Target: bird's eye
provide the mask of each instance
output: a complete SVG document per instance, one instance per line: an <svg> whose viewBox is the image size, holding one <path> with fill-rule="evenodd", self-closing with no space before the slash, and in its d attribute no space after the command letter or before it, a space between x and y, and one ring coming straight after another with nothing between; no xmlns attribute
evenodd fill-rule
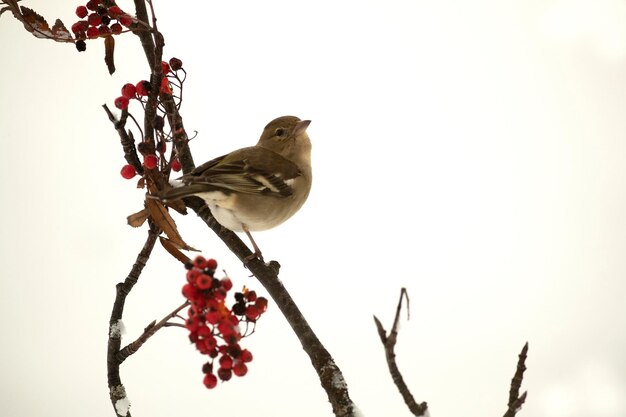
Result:
<svg viewBox="0 0 626 417"><path fill-rule="evenodd" d="M275 135L280 137L284 135L285 132L283 128L277 128L275 132Z"/></svg>

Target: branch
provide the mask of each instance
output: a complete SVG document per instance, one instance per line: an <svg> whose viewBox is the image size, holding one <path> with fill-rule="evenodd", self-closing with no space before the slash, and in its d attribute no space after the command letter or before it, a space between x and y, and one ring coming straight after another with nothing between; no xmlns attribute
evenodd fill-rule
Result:
<svg viewBox="0 0 626 417"><path fill-rule="evenodd" d="M335 417L354 417L355 407L349 396L347 384L340 370L329 353L322 344L309 325L296 304L278 277L279 264L275 260L267 264L256 258L246 261L246 266L264 287L275 302L300 341L304 350L308 355L332 406ZM213 217L208 208L200 198L189 198L184 201L222 240L243 263L252 253L235 233L221 226Z"/></svg>
<svg viewBox="0 0 626 417"><path fill-rule="evenodd" d="M119 369L121 362L117 357L120 350L121 342L121 322L126 298L136 283L151 254L160 231L151 223L148 233L148 237L142 249L139 253L133 266L130 272L123 283L119 283L116 287L116 295L109 323L109 334L107 356L107 369L108 383L111 401L119 416L123 416L130 417L130 413L124 413L120 412L119 404L127 402L125 390L120 377Z"/></svg>
<svg viewBox="0 0 626 417"><path fill-rule="evenodd" d="M124 153L124 156L127 162L134 167L139 174L142 175L144 171L143 166L137 154L134 139L130 133L125 130L126 121L129 114L127 110L122 110L122 115L118 121L105 103L103 107L109 119L113 124L120 138Z"/></svg>
<svg viewBox="0 0 626 417"><path fill-rule="evenodd" d="M523 374L526 369L525 362L527 357L528 347L528 343L527 341L522 350L518 356L519 357L516 371L512 379L509 394L508 408L503 417L514 417L519 412L527 397L527 391L523 392L520 397L519 393L523 380Z"/></svg>
<svg viewBox="0 0 626 417"><path fill-rule="evenodd" d="M406 288L402 288L396 310L396 314L390 334L387 334L380 321L375 315L374 318L378 333L385 350L386 359L391 376L406 404L413 415L418 416L422 416L426 414L428 407L426 401L418 404L411 393L403 379L395 360L396 356L394 350L397 339L398 332L399 318L402 306L403 299L406 299L407 305L407 318L408 320L409 302L408 294Z"/></svg>
<svg viewBox="0 0 626 417"><path fill-rule="evenodd" d="M189 304L188 300L167 315L157 323L154 321L147 326L142 334L133 342L129 344L116 354L116 359L120 364L131 355L137 352L140 347L153 335L159 330L164 327L175 324L176 323L168 323L168 320L177 316L178 312L190 305Z"/></svg>

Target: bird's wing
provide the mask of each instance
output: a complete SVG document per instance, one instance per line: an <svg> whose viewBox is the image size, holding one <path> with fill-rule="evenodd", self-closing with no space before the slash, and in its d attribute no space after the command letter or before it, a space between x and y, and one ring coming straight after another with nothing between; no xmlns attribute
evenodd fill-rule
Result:
<svg viewBox="0 0 626 417"><path fill-rule="evenodd" d="M288 160L277 153L261 147L255 147L252 153L250 148L245 148L212 160L198 167L189 174L185 175L180 179L186 184L203 184L210 188L220 189L252 194L268 194L283 198L294 193L289 183L301 174L296 164Z"/></svg>

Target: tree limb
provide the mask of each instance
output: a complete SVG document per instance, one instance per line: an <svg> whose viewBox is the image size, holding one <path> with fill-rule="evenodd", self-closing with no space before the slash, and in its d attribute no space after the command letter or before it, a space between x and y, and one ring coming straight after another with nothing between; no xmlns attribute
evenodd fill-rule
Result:
<svg viewBox="0 0 626 417"><path fill-rule="evenodd" d="M118 416L123 417L130 417L130 413L126 414L119 414L117 406L118 402L125 400L126 396L125 389L121 381L119 369L121 362L117 357L120 350L122 334L121 333L122 319L125 302L127 296L138 281L139 277L151 254L157 239L160 232L151 222L148 233L148 237L142 249L139 253L134 264L124 282L117 284L116 289L116 295L109 323L109 333L107 355L107 368L108 384L110 392L110 398Z"/></svg>

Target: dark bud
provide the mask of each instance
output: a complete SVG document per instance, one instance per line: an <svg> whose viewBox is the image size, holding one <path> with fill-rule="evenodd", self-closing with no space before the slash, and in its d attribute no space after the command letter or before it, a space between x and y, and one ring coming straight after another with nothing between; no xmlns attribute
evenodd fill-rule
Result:
<svg viewBox="0 0 626 417"><path fill-rule="evenodd" d="M101 16L109 15L108 14L108 9L102 5L98 5L97 8L97 13Z"/></svg>
<svg viewBox="0 0 626 417"><path fill-rule="evenodd" d="M241 349L239 345L236 344L234 345L229 346L228 351L228 353L232 358L237 359L241 354Z"/></svg>
<svg viewBox="0 0 626 417"><path fill-rule="evenodd" d="M177 71L181 69L183 65L182 61L179 59L174 57L169 60L170 69L171 67L172 71Z"/></svg>
<svg viewBox="0 0 626 417"><path fill-rule="evenodd" d="M213 365L212 362L206 362L202 367L202 372L206 374L211 373L212 373L213 369Z"/></svg>
<svg viewBox="0 0 626 417"><path fill-rule="evenodd" d="M193 267L194 266L192 262L186 262L184 265L185 269L187 270L191 270Z"/></svg>
<svg viewBox="0 0 626 417"><path fill-rule="evenodd" d="M233 314L240 316L242 316L245 314L246 310L246 306L245 302L242 301L238 301L237 303L233 305L232 310Z"/></svg>
<svg viewBox="0 0 626 417"><path fill-rule="evenodd" d="M102 24L108 26L110 24L111 18L107 15L105 15L101 17L101 20Z"/></svg>
<svg viewBox="0 0 626 417"><path fill-rule="evenodd" d="M137 150L142 154L146 154L146 153L148 150L148 144L145 142L140 142L137 146Z"/></svg>
<svg viewBox="0 0 626 417"><path fill-rule="evenodd" d="M235 300L238 302L242 302L244 301L244 297L243 293L239 292L236 292L234 295Z"/></svg>
<svg viewBox="0 0 626 417"><path fill-rule="evenodd" d="M75 42L76 49L80 52L82 52L86 50L86 42L83 40L79 40Z"/></svg>

